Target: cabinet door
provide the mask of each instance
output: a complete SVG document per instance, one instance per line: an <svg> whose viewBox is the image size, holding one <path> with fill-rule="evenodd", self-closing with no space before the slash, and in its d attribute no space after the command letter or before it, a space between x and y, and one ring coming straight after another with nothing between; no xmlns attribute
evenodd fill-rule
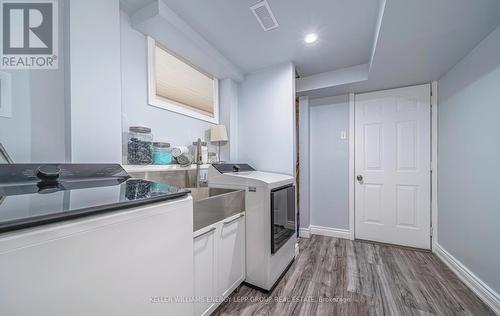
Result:
<svg viewBox="0 0 500 316"><path fill-rule="evenodd" d="M214 304L213 301L207 300L217 295L216 278L217 268L216 261L217 257L216 234L216 227L213 227L202 233L197 235L194 239L194 279L195 297L202 299L196 301L194 306L195 316L210 314L206 312L211 309Z"/></svg>
<svg viewBox="0 0 500 316"><path fill-rule="evenodd" d="M230 294L245 278L245 222L244 213L242 213L225 220L220 223L219 241L218 276L218 291L219 295L226 296Z"/></svg>

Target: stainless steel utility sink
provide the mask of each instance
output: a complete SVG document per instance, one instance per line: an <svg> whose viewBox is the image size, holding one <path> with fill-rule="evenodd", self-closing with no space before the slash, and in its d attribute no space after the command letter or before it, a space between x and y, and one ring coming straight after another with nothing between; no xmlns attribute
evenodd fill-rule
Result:
<svg viewBox="0 0 500 316"><path fill-rule="evenodd" d="M128 172L131 176L161 183L164 183L183 188L190 189L194 202L194 232L245 210L245 190L240 190L224 189L203 187L199 188L195 188L196 182L196 170L176 170L174 171L158 171L136 172Z"/></svg>
<svg viewBox="0 0 500 316"><path fill-rule="evenodd" d="M196 186L196 170L179 170L157 171L143 171L129 172L129 175L138 178L160 183L165 183L174 186L182 188L188 188Z"/></svg>
<svg viewBox="0 0 500 316"><path fill-rule="evenodd" d="M216 188L202 187L200 188L188 188L191 192L194 201L198 201L213 197L230 193L239 191L235 190L219 188Z"/></svg>
<svg viewBox="0 0 500 316"><path fill-rule="evenodd" d="M213 188L188 188L191 192L194 202L194 225L193 232L220 221L231 216L239 213L245 211L245 191L241 190L237 190Z"/></svg>

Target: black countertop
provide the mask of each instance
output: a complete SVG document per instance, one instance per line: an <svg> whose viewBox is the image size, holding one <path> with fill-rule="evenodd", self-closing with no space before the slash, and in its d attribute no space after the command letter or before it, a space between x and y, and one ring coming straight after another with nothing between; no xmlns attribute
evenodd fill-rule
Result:
<svg viewBox="0 0 500 316"><path fill-rule="evenodd" d="M191 191L164 184L130 177L119 165L94 165L93 168L105 166L102 172L89 178L75 177L76 170L89 165L72 165L62 164L58 165L66 176L61 176L58 182L41 183L35 179L33 171L37 165L27 164L18 164L16 165L0 165L0 233L11 231L103 213L177 198L187 195ZM106 173L110 176L102 176Z"/></svg>

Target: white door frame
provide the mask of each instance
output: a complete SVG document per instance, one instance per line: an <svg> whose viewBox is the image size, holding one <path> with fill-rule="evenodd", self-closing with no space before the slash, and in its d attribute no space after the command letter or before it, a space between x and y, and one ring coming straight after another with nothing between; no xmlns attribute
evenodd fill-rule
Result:
<svg viewBox="0 0 500 316"><path fill-rule="evenodd" d="M438 212L437 191L438 153L438 84L436 80L431 83L431 249L432 251L437 243ZM349 97L349 233L351 241L355 239L355 167L355 94L350 92Z"/></svg>

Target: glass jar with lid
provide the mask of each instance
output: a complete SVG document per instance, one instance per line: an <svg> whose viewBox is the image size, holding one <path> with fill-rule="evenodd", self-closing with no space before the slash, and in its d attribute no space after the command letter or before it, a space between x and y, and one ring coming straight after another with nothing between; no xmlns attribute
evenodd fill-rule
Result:
<svg viewBox="0 0 500 316"><path fill-rule="evenodd" d="M153 135L150 128L142 126L130 126L128 135L127 154L128 164L136 164L143 165L152 164L153 160Z"/></svg>
<svg viewBox="0 0 500 316"><path fill-rule="evenodd" d="M153 164L158 165L164 165L171 164L172 162L172 156L171 151L170 144L165 142L154 142L153 145Z"/></svg>

